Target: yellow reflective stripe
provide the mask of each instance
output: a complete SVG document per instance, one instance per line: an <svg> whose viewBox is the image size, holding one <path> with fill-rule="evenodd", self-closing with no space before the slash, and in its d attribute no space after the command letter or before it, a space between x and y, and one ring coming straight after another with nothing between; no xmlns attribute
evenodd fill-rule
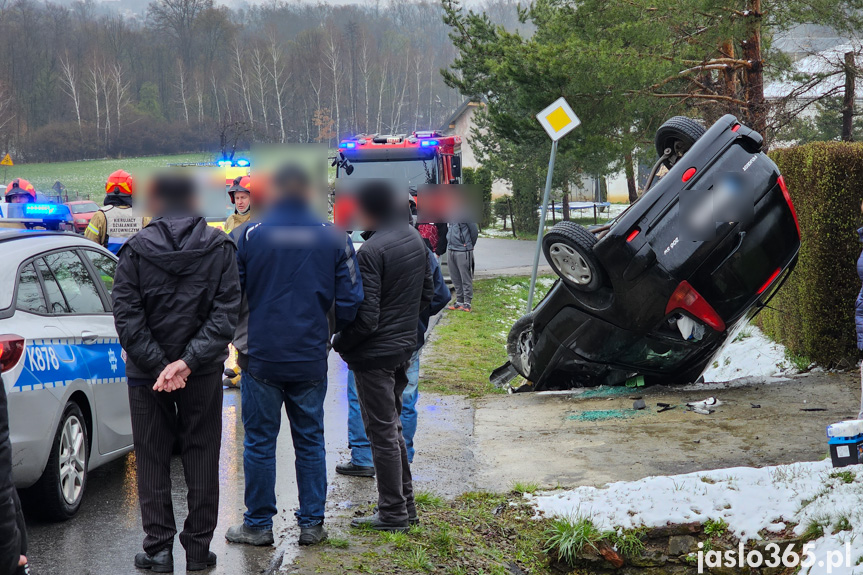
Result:
<svg viewBox="0 0 863 575"><path fill-rule="evenodd" d="M89 223L87 227L87 230L94 234L98 235L99 234L99 230L91 223Z"/></svg>

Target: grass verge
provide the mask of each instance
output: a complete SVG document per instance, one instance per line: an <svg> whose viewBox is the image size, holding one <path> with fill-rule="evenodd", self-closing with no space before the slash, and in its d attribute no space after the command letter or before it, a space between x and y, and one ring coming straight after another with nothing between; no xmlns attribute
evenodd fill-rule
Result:
<svg viewBox="0 0 863 575"><path fill-rule="evenodd" d="M461 574L508 575L515 573L529 573L533 575L551 575L557 572L551 568L544 548L549 520L533 518L534 509L517 496L476 492L467 494L440 506L426 507L420 511L422 524L406 534L384 535L365 530L352 529L337 536L349 540L348 548L328 547L325 555L316 550L305 552L291 568L291 572L300 575L310 575L314 573L398 573L402 575L418 575L428 573L455 575Z"/></svg>
<svg viewBox="0 0 863 575"><path fill-rule="evenodd" d="M507 361L506 341L511 325L525 313L530 277L506 277L502 278L475 280L474 287L473 311L469 313L458 311L445 311L443 317L434 330L424 352L422 364L423 374L420 383L421 389L438 393L466 395L472 397L503 392L490 384L488 379L491 372ZM545 276L538 279L535 300L539 301L555 282L552 276Z"/></svg>

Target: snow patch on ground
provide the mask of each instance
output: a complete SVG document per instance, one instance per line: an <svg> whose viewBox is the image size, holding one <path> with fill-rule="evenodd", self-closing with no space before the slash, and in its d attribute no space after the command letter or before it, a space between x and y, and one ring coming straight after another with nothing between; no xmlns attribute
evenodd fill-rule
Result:
<svg viewBox="0 0 863 575"><path fill-rule="evenodd" d="M844 551L846 542L851 542L851 565L833 569L836 574L863 574L863 566L853 566L863 552L863 507L860 503L863 492L863 466L851 466L834 471L829 460L761 468L740 467L672 476L649 477L633 482L615 482L600 488L586 486L566 491L557 491L528 496L538 511L548 516L591 519L600 530L632 529L721 519L727 523L729 532L742 541L762 539L761 530L776 534L793 525L794 534L800 536L814 521L823 527L824 535L813 542L816 559L824 559L829 551Z"/></svg>
<svg viewBox="0 0 863 575"><path fill-rule="evenodd" d="M747 325L730 337L729 341L704 374L705 382L725 382L745 378L747 383L765 382L797 373L797 369L787 360L785 347L768 339L757 326Z"/></svg>

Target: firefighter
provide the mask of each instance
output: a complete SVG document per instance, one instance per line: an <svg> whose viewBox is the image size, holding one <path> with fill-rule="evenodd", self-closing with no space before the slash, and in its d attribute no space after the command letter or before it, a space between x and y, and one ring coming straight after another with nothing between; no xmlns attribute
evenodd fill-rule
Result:
<svg viewBox="0 0 863 575"><path fill-rule="evenodd" d="M27 180L20 178L15 178L7 186L5 194L5 201L8 203L30 203L36 201L36 192L34 186Z"/></svg>
<svg viewBox="0 0 863 575"><path fill-rule="evenodd" d="M105 247L116 254L124 243L131 237L149 223L150 218L132 215L133 193L133 177L124 170L117 170L110 175L106 183L106 194L103 207L93 215L85 231L85 237Z"/></svg>
<svg viewBox="0 0 863 575"><path fill-rule="evenodd" d="M250 220L252 216L251 189L251 176L240 176L235 179L228 191L232 204L235 206L235 211L227 219L224 226L224 230L227 234L242 224Z"/></svg>

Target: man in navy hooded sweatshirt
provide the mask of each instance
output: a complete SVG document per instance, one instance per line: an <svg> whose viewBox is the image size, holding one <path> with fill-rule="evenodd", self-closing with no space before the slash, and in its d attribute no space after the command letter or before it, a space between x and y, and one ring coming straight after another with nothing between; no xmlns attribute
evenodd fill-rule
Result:
<svg viewBox="0 0 863 575"><path fill-rule="evenodd" d="M312 186L304 170L288 166L276 173L271 190L271 208L261 223L248 226L237 239L238 274L249 308L247 368L243 371L241 389L244 430L245 513L243 523L226 531L227 541L256 545L273 544L273 518L277 511L275 491L276 467L276 442L280 426L282 404L288 416L295 453L299 503L296 517L301 530L299 545L314 545L327 539L323 526L327 486L323 406L327 388L327 359L331 334L352 322L364 297L356 256L348 234L322 221L310 206Z"/></svg>

